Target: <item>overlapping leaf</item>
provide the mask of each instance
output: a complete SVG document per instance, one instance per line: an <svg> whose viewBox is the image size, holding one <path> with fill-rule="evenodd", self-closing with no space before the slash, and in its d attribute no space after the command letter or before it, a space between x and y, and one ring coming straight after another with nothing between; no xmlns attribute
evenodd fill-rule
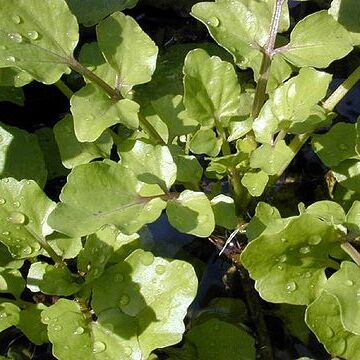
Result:
<svg viewBox="0 0 360 360"><path fill-rule="evenodd" d="M115 70L118 76L118 86L143 84L151 80L151 77L156 67L156 62L158 51L157 47L148 35L142 31L140 27L134 19L119 12L116 12L101 22L97 27L97 35L99 46L107 61Z"/></svg>
<svg viewBox="0 0 360 360"><path fill-rule="evenodd" d="M282 302L292 304L308 304L316 298L322 290L326 283L325 268L330 267L336 268L337 264L329 258L329 251L336 245L339 235L338 231L332 226L308 214L303 214L288 221L287 226L274 233L264 233L248 244L241 256L241 262L248 270L252 278L256 280L256 288L264 299L271 302Z"/></svg>
<svg viewBox="0 0 360 360"><path fill-rule="evenodd" d="M221 226L227 229L235 229L238 223L238 219L236 215L235 206L234 200L231 197L221 194L212 199L210 201L215 218L216 225Z"/></svg>
<svg viewBox="0 0 360 360"><path fill-rule="evenodd" d="M31 180L23 180L19 182L12 178L5 178L0 181L0 241L6 245L13 256L20 258L24 258L36 256L41 248L40 242L44 241L45 236L51 234L53 230L46 223L48 216L56 205L49 199L46 196L35 182Z"/></svg>
<svg viewBox="0 0 360 360"><path fill-rule="evenodd" d="M141 183L130 169L111 161L106 161L80 165L73 169L60 196L61 201L51 215L48 222L54 229L71 236L81 236L93 233L106 224L115 224L123 233L131 234L137 231L145 224L155 221L160 215L166 204L163 200L156 198L144 198L139 195L141 188Z"/></svg>
<svg viewBox="0 0 360 360"><path fill-rule="evenodd" d="M108 158L113 144L112 138L109 132L105 130L97 140L93 142L79 142L74 132L74 126L72 117L69 114L54 126L54 133L60 152L62 162L66 168L70 169L78 165L87 163L98 158ZM98 121L94 118L94 122Z"/></svg>
<svg viewBox="0 0 360 360"><path fill-rule="evenodd" d="M126 344L130 344L131 339L135 339L135 347L139 349L140 357L127 355L131 359L146 359L153 349L168 346L179 342L185 329L183 321L187 308L195 297L197 285L196 276L191 265L185 262L176 260L170 261L160 258L155 258L152 253L136 250L124 261L108 269L103 276L96 281L93 294L92 305L98 317L98 322L114 329L111 336L121 337ZM114 327L122 319L122 328Z"/></svg>
<svg viewBox="0 0 360 360"><path fill-rule="evenodd" d="M13 0L15 1L0 0L1 14L0 39L0 67L14 67L24 70L32 76L33 78L46 84L50 84L55 82L61 77L63 73L68 72L73 51L77 44L79 36L78 31L78 25L75 17L71 12L66 4L65 0L34 0L30 2L26 0Z"/></svg>
<svg viewBox="0 0 360 360"><path fill-rule="evenodd" d="M197 120L202 126L214 126L217 122L221 122L223 126L227 124L227 118L236 115L239 107L240 97L240 86L235 72L233 66L229 63L221 60L217 57L210 57L203 49L197 49L190 52L185 59L184 70L184 102L187 113L191 118Z"/></svg>

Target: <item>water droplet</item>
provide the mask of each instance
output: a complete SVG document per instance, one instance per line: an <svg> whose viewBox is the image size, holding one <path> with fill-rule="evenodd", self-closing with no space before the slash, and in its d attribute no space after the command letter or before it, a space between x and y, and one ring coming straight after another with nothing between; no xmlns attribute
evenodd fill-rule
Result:
<svg viewBox="0 0 360 360"><path fill-rule="evenodd" d="M84 329L84 328L80 326L76 328L73 333L75 335L79 335L83 334L85 330Z"/></svg>
<svg viewBox="0 0 360 360"><path fill-rule="evenodd" d="M104 342L98 341L96 341L93 346L92 352L95 353L101 353L105 351L106 350L106 346Z"/></svg>
<svg viewBox="0 0 360 360"><path fill-rule="evenodd" d="M31 40L37 40L39 37L39 33L36 31L31 31L27 32L27 37Z"/></svg>
<svg viewBox="0 0 360 360"><path fill-rule="evenodd" d="M109 334L113 332L114 331L114 327L111 323L107 323L103 325L105 334Z"/></svg>
<svg viewBox="0 0 360 360"><path fill-rule="evenodd" d="M154 261L154 255L150 252L144 252L144 253L141 257L141 259L140 259L143 265L147 266L151 265Z"/></svg>
<svg viewBox="0 0 360 360"><path fill-rule="evenodd" d="M124 280L124 276L121 274L116 274L114 277L114 281L117 282L122 282Z"/></svg>
<svg viewBox="0 0 360 360"><path fill-rule="evenodd" d="M155 269L156 273L159 275L161 275L165 273L166 269L167 268L163 265L157 265Z"/></svg>
<svg viewBox="0 0 360 360"><path fill-rule="evenodd" d="M283 266L279 265L276 267L280 270L283 270Z"/></svg>
<svg viewBox="0 0 360 360"><path fill-rule="evenodd" d="M345 351L347 347L346 341L344 339L340 338L338 338L337 341L337 345L336 349L337 351L337 355L341 356Z"/></svg>
<svg viewBox="0 0 360 360"><path fill-rule="evenodd" d="M6 318L7 317L7 313L6 312L2 312L1 314L0 312L0 318Z"/></svg>
<svg viewBox="0 0 360 360"><path fill-rule="evenodd" d="M9 231L5 231L1 233L3 234L2 235L6 236L10 235L10 232Z"/></svg>
<svg viewBox="0 0 360 360"><path fill-rule="evenodd" d="M21 204L19 201L17 201L13 203L14 206L18 208L22 205Z"/></svg>
<svg viewBox="0 0 360 360"><path fill-rule="evenodd" d="M20 16L19 16L15 14L15 16L14 14L11 18L11 20L14 22L12 23L19 24L21 23L21 19Z"/></svg>
<svg viewBox="0 0 360 360"><path fill-rule="evenodd" d="M325 330L325 335L327 338L331 338L334 337L335 333L334 330L329 327L326 327Z"/></svg>
<svg viewBox="0 0 360 360"><path fill-rule="evenodd" d="M32 252L32 248L29 246L27 246L22 249L22 253L26 255L30 255Z"/></svg>
<svg viewBox="0 0 360 360"><path fill-rule="evenodd" d="M54 330L57 331L61 331L62 330L62 326L58 324L55 324L53 327Z"/></svg>
<svg viewBox="0 0 360 360"><path fill-rule="evenodd" d="M344 151L348 149L348 146L345 144L339 144L339 146L338 146L340 150L343 150Z"/></svg>
<svg viewBox="0 0 360 360"><path fill-rule="evenodd" d="M17 43L21 43L23 40L23 39L22 35L16 32L12 32L14 33L8 33L8 38L12 41Z"/></svg>
<svg viewBox="0 0 360 360"><path fill-rule="evenodd" d="M353 286L354 284L355 283L351 280L346 280L345 283L347 286Z"/></svg>
<svg viewBox="0 0 360 360"><path fill-rule="evenodd" d="M218 27L220 23L220 21L217 17L213 16L215 17L211 17L207 22L207 24L211 26Z"/></svg>
<svg viewBox="0 0 360 360"><path fill-rule="evenodd" d="M127 295L122 295L119 302L120 306L124 306L128 304L129 304L130 300L129 296Z"/></svg>
<svg viewBox="0 0 360 360"><path fill-rule="evenodd" d="M50 318L47 316L44 317L44 322L47 323L50 321Z"/></svg>
<svg viewBox="0 0 360 360"><path fill-rule="evenodd" d="M282 255L278 258L278 261L282 263L286 262L287 258L288 257L284 254Z"/></svg>
<svg viewBox="0 0 360 360"><path fill-rule="evenodd" d="M307 272L303 275L307 278L310 278L311 277L311 273L309 272Z"/></svg>
<svg viewBox="0 0 360 360"><path fill-rule="evenodd" d="M131 355L133 351L131 347L125 347L123 351L125 355L129 356Z"/></svg>
<svg viewBox="0 0 360 360"><path fill-rule="evenodd" d="M289 241L285 238L281 238L281 242L283 243L287 243Z"/></svg>
<svg viewBox="0 0 360 360"><path fill-rule="evenodd" d="M314 236L311 236L308 240L309 245L318 245L322 240L321 236L317 235L312 235Z"/></svg>
<svg viewBox="0 0 360 360"><path fill-rule="evenodd" d="M20 224L18 225L24 224L26 220L26 216L23 213L19 212L12 212L7 219L9 221L13 223L14 224Z"/></svg>
<svg viewBox="0 0 360 360"><path fill-rule="evenodd" d="M309 246L304 246L306 247L301 247L299 250L300 253L303 254L308 254L311 250Z"/></svg>
<svg viewBox="0 0 360 360"><path fill-rule="evenodd" d="M297 284L294 282L290 282L288 283L287 283L285 287L288 292L291 292L296 290L297 288Z"/></svg>
<svg viewBox="0 0 360 360"><path fill-rule="evenodd" d="M16 60L14 56L8 56L6 59L6 61L11 62L15 62ZM4 181L7 182L9 181L6 181L7 179Z"/></svg>

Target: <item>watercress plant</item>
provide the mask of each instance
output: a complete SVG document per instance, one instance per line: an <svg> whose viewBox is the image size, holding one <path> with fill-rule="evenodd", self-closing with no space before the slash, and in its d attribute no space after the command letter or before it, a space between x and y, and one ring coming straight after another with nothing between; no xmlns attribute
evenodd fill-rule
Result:
<svg viewBox="0 0 360 360"><path fill-rule="evenodd" d="M0 211L0 331L16 327L36 346L50 343L56 359L240 359L275 359L279 355L264 312L288 322L288 332L308 345L309 328L331 356L353 360L360 358L360 256L357 250L360 233L360 124L347 122L333 110L360 78L360 65L333 92L329 90L333 62L352 56L359 65L357 48L360 44L360 11L356 0L333 0L326 10L315 11L298 20L290 16L287 0L222 0L195 3L190 14L205 25L215 43L183 44L161 51L133 17L122 12L135 6L138 1L22 0L0 0L0 100L24 104L23 86L33 81L56 86L70 101L70 110L51 128L41 128L34 134L5 123L0 126L1 158ZM159 252L156 239L147 228L164 214L177 231L210 240L233 265L242 298L216 298L200 312L196 298L201 267L195 259L180 260ZM306 206L299 202L298 210L277 208L276 193L287 181L287 170L305 144L310 144L326 169L327 191ZM79 42L79 26L96 26L96 42ZM51 180L68 176L58 199L48 188ZM76 73L84 79L80 87L69 80ZM308 329L294 323L292 318L304 319ZM2 358L13 358L7 350Z"/></svg>

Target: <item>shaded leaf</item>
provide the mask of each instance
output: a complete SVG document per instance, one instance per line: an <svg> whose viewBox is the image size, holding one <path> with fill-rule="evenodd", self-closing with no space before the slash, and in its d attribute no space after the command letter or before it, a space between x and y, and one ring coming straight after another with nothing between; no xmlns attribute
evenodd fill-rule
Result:
<svg viewBox="0 0 360 360"><path fill-rule="evenodd" d="M7 302L1 302L0 305L0 332L14 325L17 325L19 321L19 317L20 309L14 304Z"/></svg>
<svg viewBox="0 0 360 360"><path fill-rule="evenodd" d="M241 180L242 185L246 188L253 197L257 197L261 196L266 186L269 179L269 177L265 172L260 170L259 172L248 172L244 174Z"/></svg>
<svg viewBox="0 0 360 360"><path fill-rule="evenodd" d="M222 140L216 136L216 133L211 129L199 129L193 136L189 144L191 151L196 154L206 154L213 157L217 156L221 150Z"/></svg>
<svg viewBox="0 0 360 360"><path fill-rule="evenodd" d="M230 197L222 194L215 197L210 201L215 218L216 225L221 226L227 229L232 230L236 228L238 221L235 210L235 205L234 200Z"/></svg>
<svg viewBox="0 0 360 360"><path fill-rule="evenodd" d="M0 293L6 293L14 295L17 298L19 298L25 287L25 280L24 280L20 271L15 269L9 269L0 267Z"/></svg>
<svg viewBox="0 0 360 360"><path fill-rule="evenodd" d="M24 94L22 89L21 88L7 87L0 86L0 102L3 101L10 102L17 105L22 106L24 105Z"/></svg>

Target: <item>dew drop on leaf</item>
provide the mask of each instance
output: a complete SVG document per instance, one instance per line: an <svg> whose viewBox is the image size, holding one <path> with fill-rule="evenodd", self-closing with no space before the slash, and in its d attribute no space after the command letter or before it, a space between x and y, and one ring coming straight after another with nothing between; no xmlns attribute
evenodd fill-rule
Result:
<svg viewBox="0 0 360 360"><path fill-rule="evenodd" d="M310 278L311 277L311 273L309 272L307 272L303 275L307 278Z"/></svg>
<svg viewBox="0 0 360 360"><path fill-rule="evenodd" d="M287 258L288 257L284 254L280 256L278 261L282 263L286 262Z"/></svg>
<svg viewBox="0 0 360 360"><path fill-rule="evenodd" d="M123 351L125 355L129 356L131 355L133 351L131 347L125 347Z"/></svg>
<svg viewBox="0 0 360 360"><path fill-rule="evenodd" d="M303 254L308 254L311 250L309 246L304 246L306 247L301 247L299 250L300 253Z"/></svg>
<svg viewBox="0 0 360 360"><path fill-rule="evenodd" d="M220 25L220 21L217 17L213 16L215 17L211 17L207 22L207 24L214 27L218 27Z"/></svg>
<svg viewBox="0 0 360 360"><path fill-rule="evenodd" d="M9 221L13 223L14 224L20 224L18 225L24 224L26 220L26 216L23 213L19 212L12 212L7 219Z"/></svg>
<svg viewBox="0 0 360 360"><path fill-rule="evenodd" d="M165 273L166 269L167 268L163 265L157 265L155 269L156 273L159 275L161 275Z"/></svg>
<svg viewBox="0 0 360 360"><path fill-rule="evenodd" d="M130 300L129 296L127 295L122 295L119 302L120 306L124 306L128 304L129 304Z"/></svg>
<svg viewBox="0 0 360 360"><path fill-rule="evenodd" d="M12 41L17 43L21 43L23 40L23 39L22 35L16 32L12 32L14 33L8 33L8 38Z"/></svg>
<svg viewBox="0 0 360 360"><path fill-rule="evenodd" d="M44 317L44 322L47 323L50 321L50 318L47 316Z"/></svg>
<svg viewBox="0 0 360 360"><path fill-rule="evenodd" d="M15 14L15 16L14 14L11 18L12 22L16 24L20 24L21 23L21 19L20 16L19 16Z"/></svg>
<svg viewBox="0 0 360 360"><path fill-rule="evenodd" d="M321 236L317 235L312 235L314 236L311 236L308 240L309 245L318 245L321 241L322 240Z"/></svg>
<svg viewBox="0 0 360 360"><path fill-rule="evenodd" d="M4 205L6 202L7 201L3 198L0 198L0 205Z"/></svg>
<svg viewBox="0 0 360 360"><path fill-rule="evenodd" d="M76 328L73 333L75 335L79 335L83 334L85 330L84 329L84 328L80 326Z"/></svg>
<svg viewBox="0 0 360 360"><path fill-rule="evenodd" d="M10 234L10 232L9 231L6 231L2 232L2 235L7 236L11 235Z"/></svg>
<svg viewBox="0 0 360 360"><path fill-rule="evenodd" d="M1 314L0 312L0 318L6 318L7 317L7 313L6 312L2 312Z"/></svg>
<svg viewBox="0 0 360 360"><path fill-rule="evenodd" d="M289 241L285 238L281 238L281 242L283 243L287 243Z"/></svg>
<svg viewBox="0 0 360 360"><path fill-rule="evenodd" d="M61 331L62 330L62 326L58 324L55 324L53 327L54 330L57 331Z"/></svg>
<svg viewBox="0 0 360 360"><path fill-rule="evenodd" d="M154 255L150 252L145 252L141 257L140 261L141 261L143 265L147 266L151 266L149 265L153 264L154 260Z"/></svg>
<svg viewBox="0 0 360 360"><path fill-rule="evenodd" d="M34 30L35 31L30 31L27 33L27 37L31 40L37 40L39 38L39 34L38 32Z"/></svg>
<svg viewBox="0 0 360 360"><path fill-rule="evenodd" d="M294 282L290 282L288 283L287 283L285 287L288 292L291 292L296 290L297 288L297 284Z"/></svg>
<svg viewBox="0 0 360 360"><path fill-rule="evenodd" d="M345 283L347 286L353 286L354 284L355 283L351 280L346 280Z"/></svg>
<svg viewBox="0 0 360 360"><path fill-rule="evenodd" d="M95 353L101 353L105 351L106 350L106 346L104 342L98 341L96 341L93 346L92 352Z"/></svg>
<svg viewBox="0 0 360 360"><path fill-rule="evenodd" d="M8 56L6 59L6 61L11 62L15 62L16 60L14 56ZM9 182L7 181L5 180L5 182Z"/></svg>
<svg viewBox="0 0 360 360"><path fill-rule="evenodd" d="M25 255L30 255L32 252L32 248L29 246L27 246L22 249L22 253Z"/></svg>
<svg viewBox="0 0 360 360"><path fill-rule="evenodd" d="M279 265L276 267L280 270L283 270L283 266Z"/></svg>
<svg viewBox="0 0 360 360"><path fill-rule="evenodd" d="M124 276L121 274L116 274L114 277L114 281L117 282L122 282L124 280Z"/></svg>
<svg viewBox="0 0 360 360"><path fill-rule="evenodd" d="M327 338L331 338L334 337L335 333L334 330L329 327L326 327L325 330L325 334Z"/></svg>
<svg viewBox="0 0 360 360"><path fill-rule="evenodd" d="M19 201L17 201L13 203L14 206L18 208L22 205L21 204Z"/></svg>

